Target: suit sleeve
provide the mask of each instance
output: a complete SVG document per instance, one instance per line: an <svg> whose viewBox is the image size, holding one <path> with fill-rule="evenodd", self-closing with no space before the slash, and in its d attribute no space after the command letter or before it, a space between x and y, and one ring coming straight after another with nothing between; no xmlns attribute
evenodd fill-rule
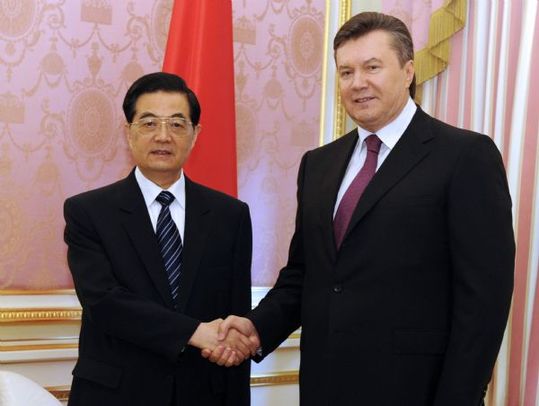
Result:
<svg viewBox="0 0 539 406"><path fill-rule="evenodd" d="M279 276L274 286L256 308L247 316L254 324L261 338L262 355L254 358L258 362L278 347L294 331L301 326L301 306L305 266L302 219L302 192L305 179L305 170L308 152L303 157L299 167L297 197L297 208L295 230L290 245L287 265L280 271Z"/></svg>
<svg viewBox="0 0 539 406"><path fill-rule="evenodd" d="M478 405L484 396L501 343L506 325L512 295L515 247L512 225L511 202L505 172L500 154L491 139L485 136L471 136L471 145L462 155L457 163L448 191L447 209L448 215L449 240L453 272L452 276L453 294L451 332L434 404L435 406Z"/></svg>
<svg viewBox="0 0 539 406"><path fill-rule="evenodd" d="M252 247L252 226L248 206L244 203L239 221L239 225L235 240L232 289L231 290L231 306L230 310L231 314L237 314L242 315L247 313L251 308L251 269ZM228 387L225 405L229 406L250 405L250 361L246 361L236 367L229 368L227 377Z"/></svg>
<svg viewBox="0 0 539 406"><path fill-rule="evenodd" d="M177 361L178 357L199 324L199 321L173 311L162 305L133 293L119 283L114 276L111 263L103 247L99 233L94 226L80 199L67 199L64 205L64 213L66 224L64 239L68 246L67 259L73 278L77 295L82 305L84 316L89 322L94 324L105 334L131 343L163 356L173 361Z"/></svg>

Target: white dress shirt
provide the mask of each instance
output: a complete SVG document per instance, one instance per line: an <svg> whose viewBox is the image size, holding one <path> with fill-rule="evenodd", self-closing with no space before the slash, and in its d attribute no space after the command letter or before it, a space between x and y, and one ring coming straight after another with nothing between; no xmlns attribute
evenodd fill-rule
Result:
<svg viewBox="0 0 539 406"><path fill-rule="evenodd" d="M375 133L382 142L378 156L376 171L378 170L405 131L412 119L416 111L417 107L410 97L405 106L399 115L390 123ZM362 128L358 127L357 131L359 139L353 152L338 192L336 203L334 209L333 217L335 216L337 209L344 194L362 167L366 158L367 150L365 141L367 137L373 133Z"/></svg>
<svg viewBox="0 0 539 406"><path fill-rule="evenodd" d="M159 186L144 176L138 167L135 168L135 176L138 184L142 192L149 215L155 233L156 229L157 221L162 205L154 199L164 190ZM184 241L185 215L185 178L182 171L180 178L167 189L166 190L174 195L175 198L169 206L172 218L179 231L182 241Z"/></svg>

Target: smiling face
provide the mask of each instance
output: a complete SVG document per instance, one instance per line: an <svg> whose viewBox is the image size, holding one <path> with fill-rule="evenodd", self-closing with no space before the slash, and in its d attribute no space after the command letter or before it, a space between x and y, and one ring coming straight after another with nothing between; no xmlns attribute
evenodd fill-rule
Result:
<svg viewBox="0 0 539 406"><path fill-rule="evenodd" d="M409 88L414 75L413 61L408 61L401 67L396 51L391 46L392 39L390 34L381 30L376 30L357 38L346 41L336 50L335 54L341 99L348 114L360 127L374 133L388 124L396 118L405 106L409 97Z"/></svg>
<svg viewBox="0 0 539 406"><path fill-rule="evenodd" d="M151 134L142 134L136 130L136 126L127 124L127 140L135 162L145 177L163 188L167 188L180 178L182 168L194 145L200 129L199 124L194 127L190 124L188 134L180 137L170 133L166 125L162 125L157 131ZM190 113L188 101L185 94L178 92L167 92L160 91L142 94L136 101L133 123L145 117L181 117L190 121Z"/></svg>

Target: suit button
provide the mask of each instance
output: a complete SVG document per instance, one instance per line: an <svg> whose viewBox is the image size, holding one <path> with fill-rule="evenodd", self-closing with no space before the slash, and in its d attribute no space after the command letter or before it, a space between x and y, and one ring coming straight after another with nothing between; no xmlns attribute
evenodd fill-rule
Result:
<svg viewBox="0 0 539 406"><path fill-rule="evenodd" d="M333 288L333 292L336 293L341 293L342 291L342 286L340 285L335 285Z"/></svg>

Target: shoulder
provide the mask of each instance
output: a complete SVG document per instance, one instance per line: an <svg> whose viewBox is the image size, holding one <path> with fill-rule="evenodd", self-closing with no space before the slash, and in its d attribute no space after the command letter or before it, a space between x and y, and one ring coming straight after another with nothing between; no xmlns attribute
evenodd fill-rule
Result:
<svg viewBox="0 0 539 406"><path fill-rule="evenodd" d="M65 202L91 202L96 203L116 194L127 187L128 178L126 178L113 183L97 188L85 191L72 196L67 198Z"/></svg>
<svg viewBox="0 0 539 406"><path fill-rule="evenodd" d="M493 140L487 135L467 129L456 127L433 117L419 109L416 117L413 119L421 120L425 122L428 129L438 145L440 149L447 151L455 151L464 154L471 151L480 151L485 150L497 154L499 151Z"/></svg>

